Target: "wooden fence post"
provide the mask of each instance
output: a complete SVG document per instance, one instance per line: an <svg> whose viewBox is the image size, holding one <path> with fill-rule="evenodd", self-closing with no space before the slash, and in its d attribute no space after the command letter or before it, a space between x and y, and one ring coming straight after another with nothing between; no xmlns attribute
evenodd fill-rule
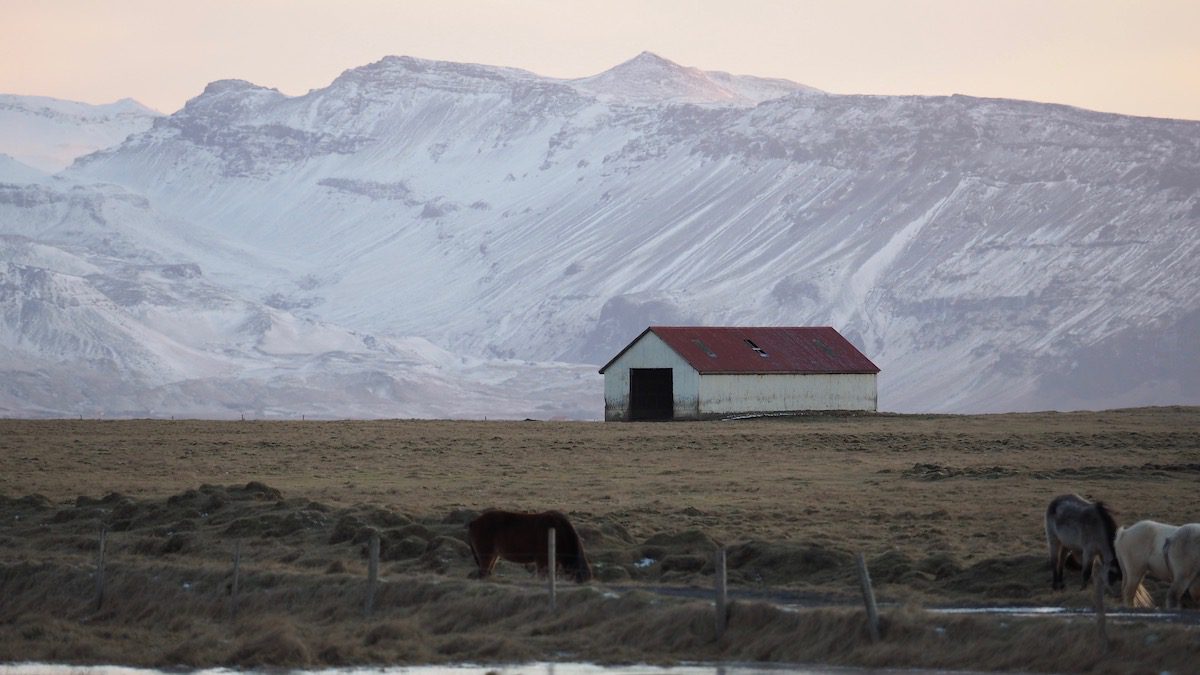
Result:
<svg viewBox="0 0 1200 675"><path fill-rule="evenodd" d="M868 619L868 629L873 643L877 643L881 640L880 633L879 620L876 602L864 555L860 552L856 557L856 563Z"/></svg>
<svg viewBox="0 0 1200 675"><path fill-rule="evenodd" d="M556 611L556 572L557 568L556 545L556 532L554 528L549 528L548 532L547 555L549 599L549 607L551 612Z"/></svg>
<svg viewBox="0 0 1200 675"><path fill-rule="evenodd" d="M1094 560L1092 577L1094 588L1094 600L1099 642L1102 653L1108 653L1109 645L1106 629L1104 590L1108 577L1102 573L1106 570L1099 557Z"/></svg>
<svg viewBox="0 0 1200 675"><path fill-rule="evenodd" d="M230 613L230 620L236 619L238 610L240 579L240 563L241 543L240 540L235 542L233 561L233 574L231 586Z"/></svg>
<svg viewBox="0 0 1200 675"><path fill-rule="evenodd" d="M716 551L714 560L715 574L715 622L716 637L718 641L722 638L727 626L728 614L727 589L726 552L723 547Z"/></svg>
<svg viewBox="0 0 1200 675"><path fill-rule="evenodd" d="M370 538L369 549L368 584L364 612L369 616L373 611L376 588L378 581L378 572L380 549L380 538L378 530L372 530Z"/></svg>
<svg viewBox="0 0 1200 675"><path fill-rule="evenodd" d="M95 576L96 576L96 586L95 603L96 611L100 610L103 604L105 593L105 554L107 527L102 525L100 533Z"/></svg>

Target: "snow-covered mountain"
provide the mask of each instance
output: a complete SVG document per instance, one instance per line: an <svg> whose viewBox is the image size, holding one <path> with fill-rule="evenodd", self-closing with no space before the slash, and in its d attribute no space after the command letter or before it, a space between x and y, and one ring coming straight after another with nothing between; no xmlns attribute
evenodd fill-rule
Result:
<svg viewBox="0 0 1200 675"><path fill-rule="evenodd" d="M155 213L144 198L112 186L82 186L60 180L0 188L0 298L0 414L237 417L311 417L366 416L475 417L482 408L497 416L581 417L589 415L595 403L578 381L595 378L589 367L474 359L454 355L420 338L379 337L324 324L239 295L208 277L196 259L236 266L258 263L244 252ZM509 382L525 383L518 387L500 386Z"/></svg>
<svg viewBox="0 0 1200 675"><path fill-rule="evenodd" d="M526 402L542 397L559 413L599 417L600 378L586 375L650 323L834 325L881 365L880 405L887 410L976 411L1200 402L1200 123L1102 114L1063 106L961 97L877 97L829 95L797 84L699 71L646 53L599 76L559 81L519 70L395 57L348 71L326 87L295 98L241 81L216 81L179 111L117 146L80 159L59 180L109 201L144 195L149 224L119 244L169 252L167 264L194 264L201 279L255 312L386 342L418 338L483 368L503 358L503 373L529 372ZM2 219L3 231L43 243L35 230L60 228L56 246L67 246L84 214L34 216L35 186L21 186ZM475 416L498 414L492 396L513 389L500 377L488 391L456 371L457 383L425 399L476 390ZM275 357L249 337L224 332L210 343L232 344L241 372ZM166 305L192 306L203 286L171 296L156 273L108 272L147 285ZM442 414L393 404L394 413L330 403L335 414ZM152 369L182 387L195 380L161 355ZM24 328L0 341L18 355ZM33 284L11 268L9 288ZM321 347L309 345L310 363L320 363Z"/></svg>
<svg viewBox="0 0 1200 675"><path fill-rule="evenodd" d="M605 102L659 106L670 103L688 103L698 105L728 105L751 106L761 102L799 92L818 92L819 90L786 80L733 75L717 71L705 71L680 65L649 52L643 52L634 58L598 75L567 81L573 88Z"/></svg>
<svg viewBox="0 0 1200 675"><path fill-rule="evenodd" d="M159 113L129 98L102 106L43 97L0 94L0 150L24 164L47 173L52 173L63 169L79 156L115 145L131 134L147 130Z"/></svg>

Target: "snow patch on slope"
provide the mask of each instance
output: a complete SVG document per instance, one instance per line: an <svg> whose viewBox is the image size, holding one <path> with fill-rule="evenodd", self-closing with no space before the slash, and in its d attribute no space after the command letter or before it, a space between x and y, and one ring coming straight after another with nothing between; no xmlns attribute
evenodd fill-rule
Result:
<svg viewBox="0 0 1200 675"><path fill-rule="evenodd" d="M50 178L47 174L17 160L9 155L0 153L0 183L23 184L45 182Z"/></svg>

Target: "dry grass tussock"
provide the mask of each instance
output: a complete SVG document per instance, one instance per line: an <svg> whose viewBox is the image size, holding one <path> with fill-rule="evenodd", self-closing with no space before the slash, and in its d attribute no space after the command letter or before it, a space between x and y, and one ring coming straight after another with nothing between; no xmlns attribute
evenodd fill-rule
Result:
<svg viewBox="0 0 1200 675"><path fill-rule="evenodd" d="M1097 413L961 417L909 416L822 417L686 424L399 422L278 423L167 421L98 422L0 420L0 659L173 666L300 666L579 658L599 661L754 660L995 669L1134 672L1188 669L1197 655L1193 628L1155 625L1112 625L1113 653L1099 660L1092 623L927 615L920 606L994 604L1088 606L1091 598L1070 575L1068 592L1052 593L1041 521L1046 502L1055 494L1074 491L1113 504L1123 524L1147 517L1169 522L1200 522L1193 497L1200 466L1200 409L1173 408ZM502 563L493 582L467 581L472 562L463 525L483 508L490 507L566 511L583 538L598 580L586 588L567 585L556 614L548 613L540 587L523 567ZM798 604L843 607L789 612L744 600L734 603L728 635L715 642L711 606L650 591L712 586L712 551L727 549L730 589L736 598L773 597ZM873 646L865 634L852 559L864 551L885 612L887 640ZM373 531L380 534L383 578L371 617L363 614L366 545ZM96 611L94 569L100 528L107 528L105 604ZM238 616L230 617L231 558L235 544L242 550ZM1149 593L1160 605L1165 586L1151 579Z"/></svg>
<svg viewBox="0 0 1200 675"><path fill-rule="evenodd" d="M363 595L361 579L331 585L320 574L281 579L231 620L211 596L177 593L187 579L202 579L203 571L180 568L141 572L127 569L115 572L116 592L100 611L82 607L73 591L80 570L45 566L5 572L0 591L28 609L5 613L0 628L0 661L39 659L72 663L120 662L165 668L219 665L245 668L267 666L302 667L391 663L509 662L545 659L566 659L602 662L762 661L851 665L1064 672L1188 672L1200 658L1200 645L1192 628L1167 625L1123 625L1116 631L1107 656L1098 650L1092 622L936 616L912 605L883 610L884 642L871 644L861 610L851 608L787 611L759 602L733 602L727 634L716 640L712 606L705 601L669 599L647 592L608 593L593 587L572 588L562 594L558 612L549 611L543 593L530 587L425 577L407 577L384 584L376 613L366 617L357 602ZM16 576L35 582L14 596ZM33 595L51 605L34 611ZM32 586L63 591L33 591Z"/></svg>

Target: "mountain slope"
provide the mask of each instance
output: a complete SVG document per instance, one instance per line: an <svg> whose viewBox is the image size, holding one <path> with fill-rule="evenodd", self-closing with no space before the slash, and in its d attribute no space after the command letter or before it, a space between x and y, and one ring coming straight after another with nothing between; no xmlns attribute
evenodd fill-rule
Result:
<svg viewBox="0 0 1200 675"><path fill-rule="evenodd" d="M879 364L882 409L972 411L1200 402L1199 346L1193 338L1200 310L1200 123L1109 115L1054 105L963 97L837 97L794 85L757 100L747 83L733 99L720 77L644 55L595 78L555 80L516 70L392 57L345 73L327 87L296 98L240 81L216 82L178 112L115 148L84 157L68 173L77 180L114 182L144 195L169 218L191 223L270 265L226 265L221 280L243 296L318 321L375 334L422 336L445 348L476 357L602 363L649 323L834 325Z"/></svg>
<svg viewBox="0 0 1200 675"><path fill-rule="evenodd" d="M110 104L94 105L45 97L0 94L0 150L25 164L47 173L57 172L82 155L118 144L131 134L146 131L160 114L130 99L124 99Z"/></svg>
<svg viewBox="0 0 1200 675"><path fill-rule="evenodd" d="M144 200L112 187L83 188L60 180L42 185L0 185L0 220L9 232L0 236L0 373L0 413L30 415L202 416L311 417L473 417L484 405L497 417L582 416L595 403L563 387L583 376L596 379L589 369L552 363L536 367L510 362L486 362L454 356L419 338L383 338L297 317L288 310L241 298L179 252L189 250L211 261L223 254L231 261L249 265L240 252L206 242L155 214Z"/></svg>
<svg viewBox="0 0 1200 675"><path fill-rule="evenodd" d="M9 183L18 184L42 182L48 178L47 174L13 158L6 154L0 153L0 183Z"/></svg>

